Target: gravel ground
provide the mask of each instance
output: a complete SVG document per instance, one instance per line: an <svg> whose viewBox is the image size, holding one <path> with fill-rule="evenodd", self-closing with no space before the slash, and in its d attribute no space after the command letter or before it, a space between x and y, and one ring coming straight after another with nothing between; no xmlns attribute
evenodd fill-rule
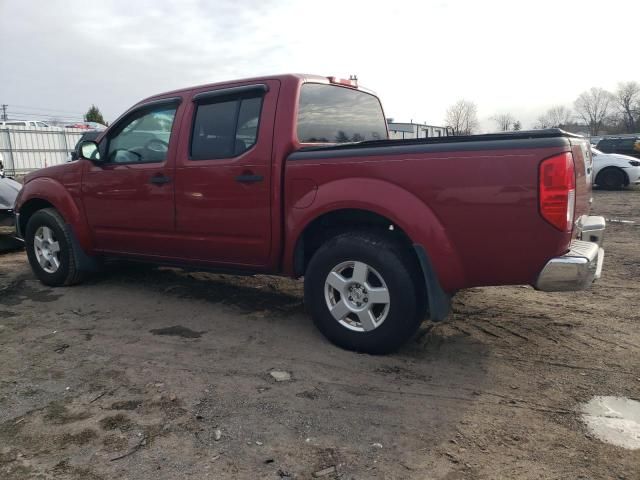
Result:
<svg viewBox="0 0 640 480"><path fill-rule="evenodd" d="M77 287L51 289L34 280L22 251L0 255L0 478L7 479L285 479L332 478L351 479L640 478L640 450L627 450L600 442L586 431L575 409L595 395L618 395L640 399L639 285L640 263L640 188L619 192L595 192L594 212L615 220L631 220L639 223L608 223L604 276L589 292L544 295L528 287L476 288L457 294L451 319L439 325L424 324L417 338L396 355L382 356L357 355L332 346L315 330L304 312L299 282L268 277L237 277L135 266L115 268ZM271 371L289 372L277 382Z"/></svg>

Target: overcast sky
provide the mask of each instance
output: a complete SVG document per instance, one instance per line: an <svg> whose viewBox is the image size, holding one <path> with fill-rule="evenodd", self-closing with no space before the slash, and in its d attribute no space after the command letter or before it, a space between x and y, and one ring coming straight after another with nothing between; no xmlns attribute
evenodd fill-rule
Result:
<svg viewBox="0 0 640 480"><path fill-rule="evenodd" d="M570 107L578 94L594 85L614 90L619 81L640 80L638 21L640 14L640 0L577 1L547 0L528 1L468 0L448 1L250 0L168 1L162 0L92 1L0 0L0 103L9 104L9 112L36 112L35 107L73 116L84 111L94 102L110 121L141 98L175 88L265 74L295 72L342 76L357 74L361 84L379 93L388 116L400 120L442 124L447 107L461 97L476 102L484 129L492 127L488 118L497 113L511 112L528 128L546 108L560 103Z"/></svg>

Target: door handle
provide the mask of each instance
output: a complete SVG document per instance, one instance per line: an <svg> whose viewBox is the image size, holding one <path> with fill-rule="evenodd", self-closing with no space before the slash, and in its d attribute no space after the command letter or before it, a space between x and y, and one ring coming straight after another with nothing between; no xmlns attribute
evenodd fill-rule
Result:
<svg viewBox="0 0 640 480"><path fill-rule="evenodd" d="M252 173L247 173L239 176L235 177L235 180L240 183L246 183L248 184L260 182L265 178L261 175L257 175Z"/></svg>
<svg viewBox="0 0 640 480"><path fill-rule="evenodd" d="M170 177L165 176L161 174L157 174L153 176L152 176L149 182L155 185L163 185L170 182L171 181Z"/></svg>

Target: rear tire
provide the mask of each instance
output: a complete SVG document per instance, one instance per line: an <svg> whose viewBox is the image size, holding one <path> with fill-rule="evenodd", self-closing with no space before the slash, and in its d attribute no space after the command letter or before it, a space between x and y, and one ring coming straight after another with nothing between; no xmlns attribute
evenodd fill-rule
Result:
<svg viewBox="0 0 640 480"><path fill-rule="evenodd" d="M601 188L607 190L619 190L624 188L626 184L626 175L621 169L617 168L607 168L598 174L597 178L595 183Z"/></svg>
<svg viewBox="0 0 640 480"><path fill-rule="evenodd" d="M29 262L34 273L42 283L51 286L64 286L78 283L84 278L84 273L77 268L73 247L73 242L63 219L54 208L46 208L38 211L31 216L27 224L25 235L25 246Z"/></svg>
<svg viewBox="0 0 640 480"><path fill-rule="evenodd" d="M426 293L417 260L411 254L410 248L378 232L349 232L337 236L327 241L315 252L306 270L304 288L306 305L316 326L331 342L345 349L372 354L385 354L395 351L413 336L424 318L426 302Z"/></svg>

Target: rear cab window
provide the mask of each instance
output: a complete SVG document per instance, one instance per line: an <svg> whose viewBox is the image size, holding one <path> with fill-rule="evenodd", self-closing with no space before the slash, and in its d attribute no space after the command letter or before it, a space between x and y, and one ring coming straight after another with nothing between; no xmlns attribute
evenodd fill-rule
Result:
<svg viewBox="0 0 640 480"><path fill-rule="evenodd" d="M299 143L328 143L332 144L387 139L387 126L383 110L378 98L372 94L351 88L325 84L307 83L301 86L298 108L297 125L297 134Z"/></svg>

